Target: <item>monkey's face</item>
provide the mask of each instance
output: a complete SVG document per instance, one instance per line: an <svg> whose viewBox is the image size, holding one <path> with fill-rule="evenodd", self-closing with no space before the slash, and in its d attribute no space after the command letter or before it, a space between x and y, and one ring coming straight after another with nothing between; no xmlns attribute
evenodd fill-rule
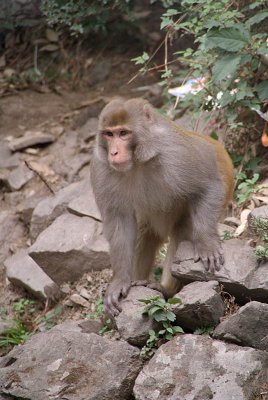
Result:
<svg viewBox="0 0 268 400"><path fill-rule="evenodd" d="M100 132L102 139L102 141L107 151L107 156L110 166L114 169L118 171L124 172L128 171L132 168L133 164L133 150L132 152L133 144L133 136L132 132L128 127L124 126L118 126L114 127L109 127L104 129Z"/></svg>

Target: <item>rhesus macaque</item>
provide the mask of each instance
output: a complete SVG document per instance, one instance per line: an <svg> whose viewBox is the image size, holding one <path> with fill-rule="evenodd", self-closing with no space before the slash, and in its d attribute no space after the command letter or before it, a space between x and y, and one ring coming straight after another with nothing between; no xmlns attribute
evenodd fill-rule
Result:
<svg viewBox="0 0 268 400"><path fill-rule="evenodd" d="M212 138L188 131L156 112L148 102L139 98L128 100L118 98L106 105L100 115L96 147L92 163L91 175L94 193L103 219L104 234L110 244L110 255L113 272L113 279L106 291L105 300L106 311L116 316L120 310L119 299L127 295L132 281L147 280L157 251L162 244L169 239L169 246L161 281L164 291L170 295L175 294L180 286L178 280L171 275L170 267L180 240L191 240L195 250L195 261L201 259L206 270L219 270L224 260L217 229L217 223L222 211L232 197L233 187L233 165L223 146Z"/></svg>

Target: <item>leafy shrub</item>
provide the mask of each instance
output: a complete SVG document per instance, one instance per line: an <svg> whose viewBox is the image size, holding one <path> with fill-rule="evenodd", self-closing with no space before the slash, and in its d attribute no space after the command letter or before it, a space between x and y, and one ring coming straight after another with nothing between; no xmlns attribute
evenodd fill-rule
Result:
<svg viewBox="0 0 268 400"><path fill-rule="evenodd" d="M204 77L202 82L204 89L195 94L189 93L183 100L182 104L197 110L201 109L210 111L215 108L222 108L231 128L238 130L243 128L243 123L248 133L254 127L255 121L250 125L243 116L249 114L255 117L255 111L260 111L268 97L267 67L268 61L267 32L268 9L265 0L259 0L252 2L247 0L238 2L230 0L181 0L180 10L176 8L168 9L162 16L161 28L166 30L166 38L173 38L177 35L189 34L194 37L194 47L175 53L181 63L189 67L188 72L183 71L185 82L190 76L197 78ZM164 70L162 74L162 84L170 86L178 82L178 76L175 75L166 57ZM140 57L135 58L136 63L143 64L142 70L144 71L151 59L146 52Z"/></svg>
<svg viewBox="0 0 268 400"><path fill-rule="evenodd" d="M120 21L118 16L129 12L133 3L131 0L85 0L43 0L41 5L42 11L46 17L49 25L58 25L67 26L70 30L72 34L82 34L90 32L106 33L107 23L115 19L116 24L119 25Z"/></svg>

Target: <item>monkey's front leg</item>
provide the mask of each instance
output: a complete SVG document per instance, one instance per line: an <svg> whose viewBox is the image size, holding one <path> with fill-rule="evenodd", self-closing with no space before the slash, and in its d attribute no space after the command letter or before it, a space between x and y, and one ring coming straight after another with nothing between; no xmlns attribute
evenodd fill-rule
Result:
<svg viewBox="0 0 268 400"><path fill-rule="evenodd" d="M108 286L105 296L104 303L106 312L115 316L118 315L121 310L119 302L121 297L126 297L131 285L131 280L133 271L134 255L134 251L136 242L137 230L137 223L134 215L122 214L118 216L113 216L110 214L104 220L104 233L110 245L110 254L111 264L113 271L113 277L112 281Z"/></svg>

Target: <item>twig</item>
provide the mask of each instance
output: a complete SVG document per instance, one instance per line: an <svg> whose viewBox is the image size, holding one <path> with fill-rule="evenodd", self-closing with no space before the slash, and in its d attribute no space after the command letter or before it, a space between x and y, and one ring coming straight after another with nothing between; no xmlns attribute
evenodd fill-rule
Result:
<svg viewBox="0 0 268 400"><path fill-rule="evenodd" d="M51 187L44 177L36 170L25 160L24 162L28 169L35 173L47 187L52 194L55 194L54 190Z"/></svg>

